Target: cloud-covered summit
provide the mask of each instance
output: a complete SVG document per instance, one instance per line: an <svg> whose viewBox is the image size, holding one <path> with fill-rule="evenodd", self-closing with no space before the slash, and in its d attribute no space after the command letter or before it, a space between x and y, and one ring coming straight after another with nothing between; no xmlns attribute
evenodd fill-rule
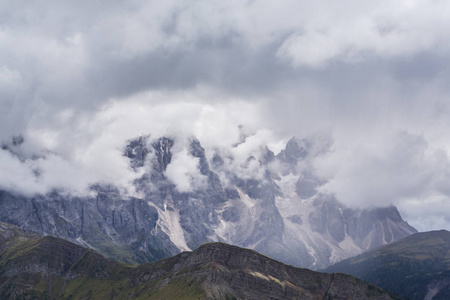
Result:
<svg viewBox="0 0 450 300"><path fill-rule="evenodd" d="M23 135L25 142L21 147L21 158L4 149L0 151L1 187L26 186L39 192L51 186L69 187L61 180L64 176L79 178L70 186L79 189L97 180L129 182L134 176L118 175L129 166L119 158L125 141L142 133L160 136L170 133L198 137L207 150L214 145L227 146L239 139L238 125L243 124L263 142L278 152L290 136L331 135L334 142L330 153L315 166L328 179L327 190L343 196L351 205L366 205L374 202L395 203L418 229L449 228L449 193L446 185L449 148L447 134L450 123L449 102L449 22L446 13L450 8L446 1L342 1L338 3L330 1L174 1L157 2L151 1L16 1L0 3L0 140L5 144L14 136ZM41 174L39 181L26 182L36 172Z"/></svg>

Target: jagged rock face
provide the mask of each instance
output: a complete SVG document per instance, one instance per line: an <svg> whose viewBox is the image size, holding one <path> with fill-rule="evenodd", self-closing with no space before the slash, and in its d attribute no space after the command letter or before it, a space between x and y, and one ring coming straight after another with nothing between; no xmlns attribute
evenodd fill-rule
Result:
<svg viewBox="0 0 450 300"><path fill-rule="evenodd" d="M295 167L299 159L305 158L308 154L309 143L305 139L298 142L295 138L291 138L288 142L285 149L280 152L276 157L287 166L290 172L297 173Z"/></svg>
<svg viewBox="0 0 450 300"><path fill-rule="evenodd" d="M39 196L31 198L10 194L4 191L0 192L2 220L20 227L25 230L42 235L51 235L70 240L82 245L96 249L109 256L126 262L135 263L141 261L151 261L174 254L180 251L170 241L167 235L157 227L158 215L157 210L140 199L133 198L125 200L115 191L109 190L105 191L98 191L97 197L76 197L64 196L55 193L45 197Z"/></svg>
<svg viewBox="0 0 450 300"><path fill-rule="evenodd" d="M133 183L142 198L122 197L113 187L95 187L96 197L72 197L57 193L29 198L4 191L0 192L0 220L14 224L33 232L61 237L98 250L105 255L130 262L152 261L186 250L196 249L205 242L220 241L256 250L281 261L298 266L316 269L323 268L335 262L373 248L395 241L417 231L402 220L395 207L366 210L356 210L347 208L331 195L320 194L317 189L325 182L315 175L308 160L324 149L305 139L291 139L283 150L276 157L268 148L262 149L259 157L251 156L240 167L244 169L256 166L260 171L259 176L249 177L229 167L228 162L234 158L215 152L210 157L197 138L190 139L185 147L190 158L197 161L197 168L203 183L187 191L180 191L167 175L169 166L176 167L173 152L179 141L165 137L152 140L148 137L140 137L129 142L124 151L132 169L143 175ZM271 164L278 164L279 171L270 168Z"/></svg>
<svg viewBox="0 0 450 300"><path fill-rule="evenodd" d="M146 139L142 137L140 137L137 139L132 141L126 146L124 155L130 158L130 163L131 167L135 170L139 168L144 166L145 160L149 151L145 145Z"/></svg>
<svg viewBox="0 0 450 300"><path fill-rule="evenodd" d="M323 183L307 171L301 175L296 183L295 190L298 196L302 199L307 199L311 198L317 194L317 188Z"/></svg>

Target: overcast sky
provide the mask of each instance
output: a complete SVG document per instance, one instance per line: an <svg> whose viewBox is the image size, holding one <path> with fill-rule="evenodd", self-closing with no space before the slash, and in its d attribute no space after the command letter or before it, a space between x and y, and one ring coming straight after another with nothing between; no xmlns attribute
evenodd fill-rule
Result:
<svg viewBox="0 0 450 300"><path fill-rule="evenodd" d="M276 152L292 136L326 135L333 139L331 153L315 162L316 172L329 181L322 190L333 193L348 206L362 207L396 205L405 219L419 230L450 229L450 100L450 2L438 0L368 1L271 1L267 0L245 1L104 1L18 0L0 2L0 141L11 144L11 136L24 135L25 143L21 146L8 146L16 155L0 149L0 187L29 192L44 192L53 186L79 190L96 181L111 181L125 185L137 175L126 171L129 165L119 155L126 140L142 133L156 137L166 134L198 137L206 148L232 145L239 137L238 125L242 124L254 136L253 143L267 143ZM41 158L28 159L37 153Z"/></svg>

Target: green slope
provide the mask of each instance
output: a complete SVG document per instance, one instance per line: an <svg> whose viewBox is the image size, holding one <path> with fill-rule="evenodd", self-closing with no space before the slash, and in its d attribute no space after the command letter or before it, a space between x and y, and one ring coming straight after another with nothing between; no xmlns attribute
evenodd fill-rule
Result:
<svg viewBox="0 0 450 300"><path fill-rule="evenodd" d="M130 284L131 279L136 271L136 267L109 260L92 250L81 247L65 240L49 236L41 237L23 232L11 225L0 222L0 299L126 299L130 298L135 299L197 299L204 293L198 288L199 283L183 279L179 280L173 280L163 287L159 284L165 278L158 278L153 281L147 281L137 285ZM150 272L157 264L149 264L143 268Z"/></svg>
<svg viewBox="0 0 450 300"><path fill-rule="evenodd" d="M350 274L405 297L412 299L424 299L431 289L437 289L436 293L433 299L450 299L450 232L442 230L414 234L394 243L373 251L367 252L356 257L345 260L327 268L324 272L338 272Z"/></svg>
<svg viewBox="0 0 450 300"><path fill-rule="evenodd" d="M90 249L84 248L64 240L48 236L40 237L22 232L12 225L0 223L0 299L232 299L392 299L384 290L351 276L342 274L326 274L293 267L273 260L254 251L219 243L207 244L192 252L185 252L170 258L137 266L132 266L110 260Z"/></svg>

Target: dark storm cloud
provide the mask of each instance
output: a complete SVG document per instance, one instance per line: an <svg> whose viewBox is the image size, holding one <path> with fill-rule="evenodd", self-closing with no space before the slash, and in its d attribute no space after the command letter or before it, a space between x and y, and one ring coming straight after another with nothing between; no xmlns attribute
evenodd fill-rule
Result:
<svg viewBox="0 0 450 300"><path fill-rule="evenodd" d="M337 8L319 0L316 5L286 1L274 6L266 2L231 2L223 4L200 1L190 5L182 1L169 1L163 4L134 1L128 3L95 1L91 2L39 1L31 3L18 1L3 7L3 39L9 46L1 52L5 72L16 72L27 91L20 96L25 104L34 101L49 103L55 107L76 106L82 108L101 103L112 97L121 97L149 89L188 89L200 84L208 84L228 92L266 93L275 89L295 88L299 82L314 81L334 93L335 89L353 92L370 84L371 77L377 80L385 74L403 76L421 68L423 74L436 73L438 67L432 54L429 61L419 61L413 56L440 43L440 36L414 41L424 30L420 24L422 16L416 3L392 6L393 12L388 12L380 6L355 4L351 1ZM415 16L419 25L408 19ZM357 14L369 12L365 18ZM440 19L436 18L435 24L440 25ZM439 33L441 28L436 26L435 31ZM339 94L335 99L342 100Z"/></svg>

